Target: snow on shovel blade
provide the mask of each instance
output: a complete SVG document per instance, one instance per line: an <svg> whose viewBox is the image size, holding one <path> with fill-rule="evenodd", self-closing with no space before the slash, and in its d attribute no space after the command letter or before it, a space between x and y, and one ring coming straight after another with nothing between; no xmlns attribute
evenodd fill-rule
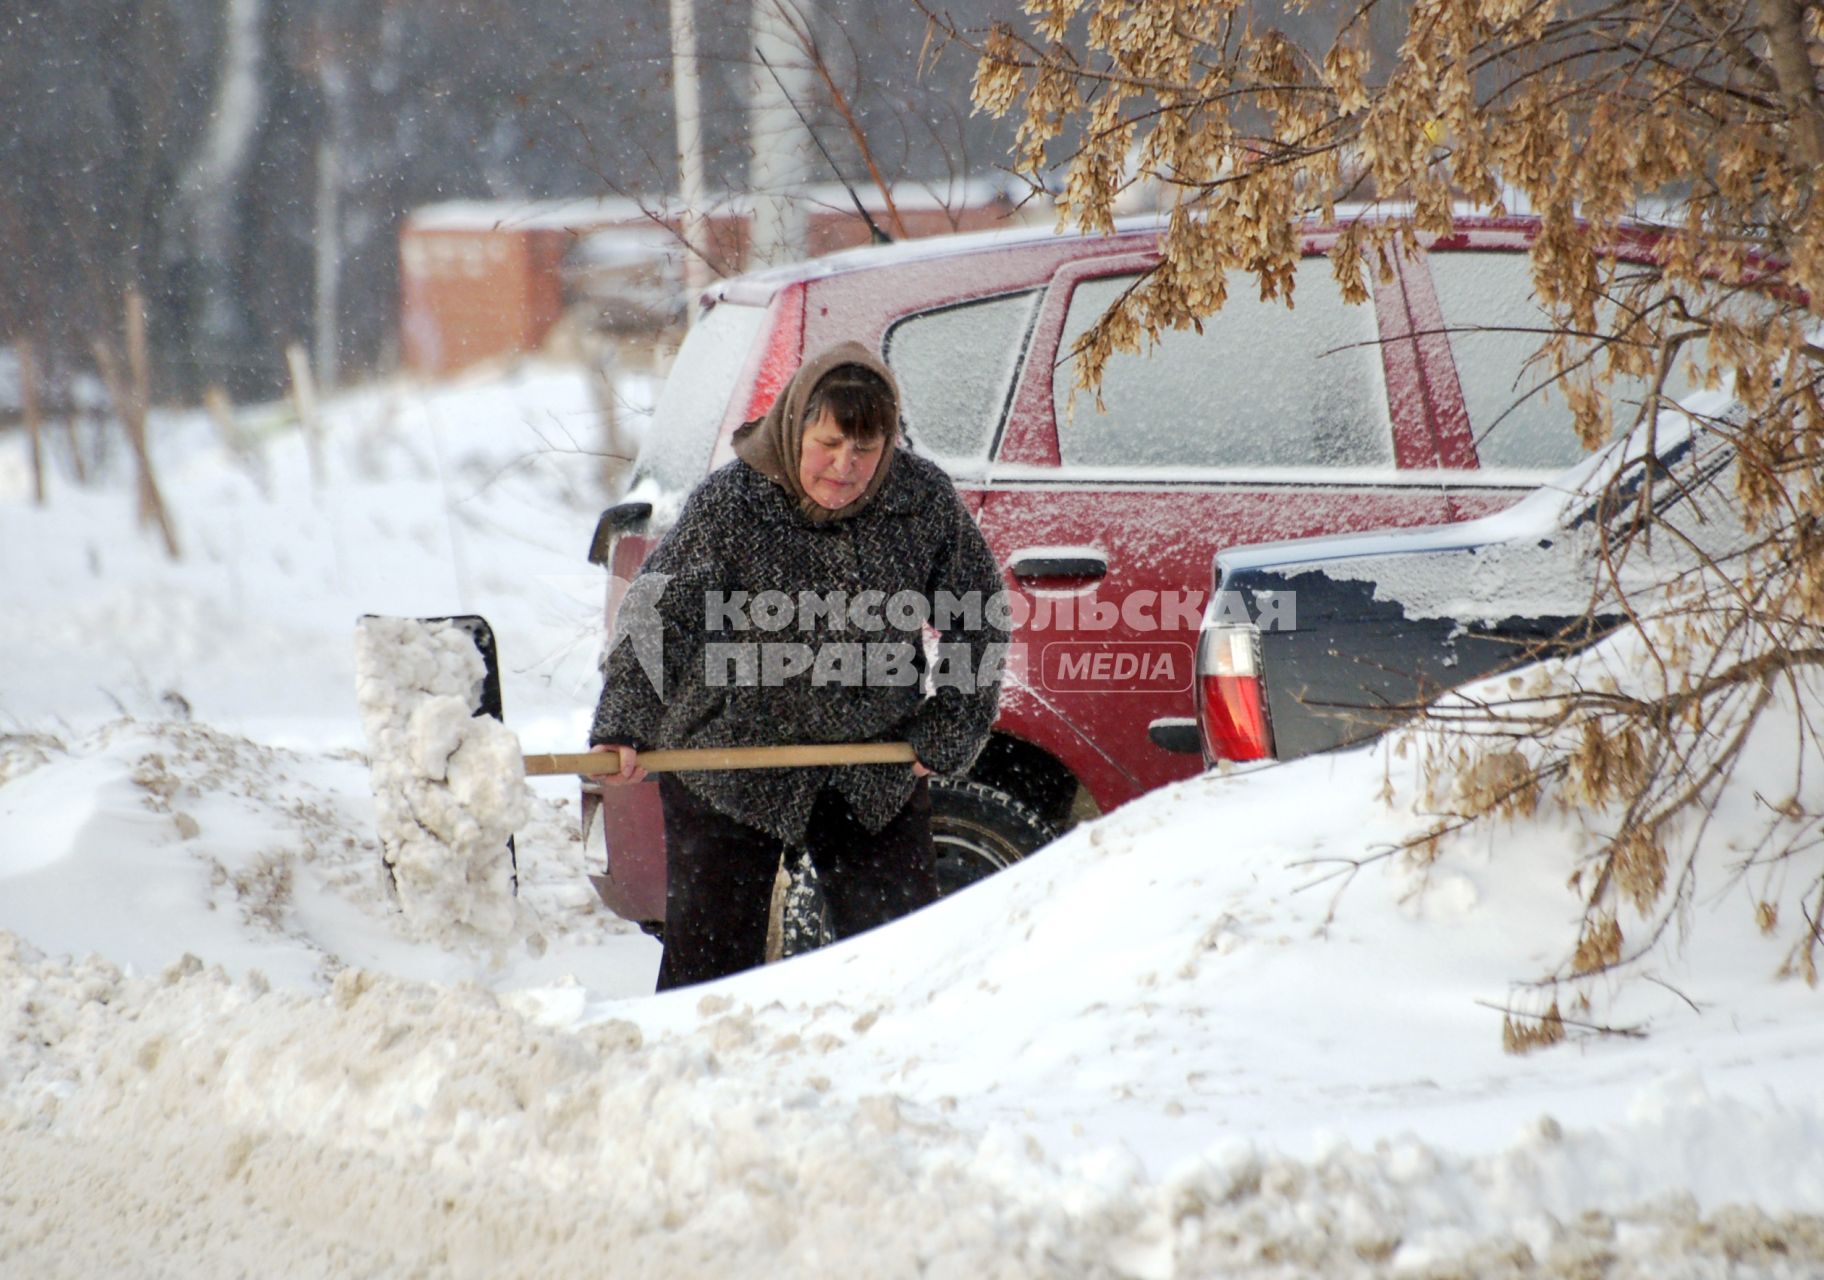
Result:
<svg viewBox="0 0 1824 1280"><path fill-rule="evenodd" d="M517 740L504 727L497 651L491 626L477 615L409 619L365 614L356 627L357 698L368 743L383 849L403 908L428 927L432 913L452 913L459 923L486 934L505 926L518 885L513 826L524 820L526 800ZM505 889L506 903L486 901L490 883Z"/></svg>

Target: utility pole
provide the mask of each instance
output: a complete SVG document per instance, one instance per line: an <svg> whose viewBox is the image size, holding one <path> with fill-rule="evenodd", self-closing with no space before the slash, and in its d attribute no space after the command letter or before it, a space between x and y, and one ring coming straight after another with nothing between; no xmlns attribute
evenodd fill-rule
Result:
<svg viewBox="0 0 1824 1280"><path fill-rule="evenodd" d="M802 13L786 7L792 0L752 0L751 35L759 63L750 82L749 125L751 156L749 179L753 202L751 241L752 265L763 266L799 260L805 256L806 218L800 195L808 177L804 130L798 111L807 109L813 79L798 24L806 20Z"/></svg>
<svg viewBox="0 0 1824 1280"><path fill-rule="evenodd" d="M697 65L696 34L690 0L670 0L674 101L679 162L680 233L686 248L685 273L688 321L695 325L698 297L709 282L710 274L705 256L706 244L704 210L706 201L702 149L701 114Z"/></svg>

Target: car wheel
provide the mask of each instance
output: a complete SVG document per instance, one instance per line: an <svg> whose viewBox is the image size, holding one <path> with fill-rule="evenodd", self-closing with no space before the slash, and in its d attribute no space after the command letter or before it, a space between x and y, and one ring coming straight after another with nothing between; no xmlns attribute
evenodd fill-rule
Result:
<svg viewBox="0 0 1824 1280"><path fill-rule="evenodd" d="M932 778L932 829L940 897L956 892L1008 866L1057 837L1057 830L1029 806L1006 792L970 779L942 777Z"/></svg>

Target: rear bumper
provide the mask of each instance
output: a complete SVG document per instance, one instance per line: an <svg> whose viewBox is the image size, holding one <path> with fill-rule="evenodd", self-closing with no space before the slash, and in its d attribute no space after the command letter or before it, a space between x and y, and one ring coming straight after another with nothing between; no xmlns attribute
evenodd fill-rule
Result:
<svg viewBox="0 0 1824 1280"><path fill-rule="evenodd" d="M582 828L586 864L591 867L590 879L604 905L618 916L637 923L662 923L665 917L666 867L663 815L656 781L616 787L588 781L582 784L581 804Z"/></svg>

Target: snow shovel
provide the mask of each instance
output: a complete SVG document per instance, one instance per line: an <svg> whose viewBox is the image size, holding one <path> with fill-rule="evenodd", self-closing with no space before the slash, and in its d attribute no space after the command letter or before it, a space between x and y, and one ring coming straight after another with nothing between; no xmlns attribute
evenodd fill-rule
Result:
<svg viewBox="0 0 1824 1280"><path fill-rule="evenodd" d="M640 753L639 763L648 773L861 764L915 763L916 755L907 742L762 746L758 747L662 749ZM450 627L467 635L481 658L482 676L468 693L471 714L504 721L497 646L490 624L478 614L411 619L364 615L356 625L365 633L371 624L384 625L395 632L399 642L414 644L432 628ZM527 776L581 775L610 776L619 772L618 754L605 752L526 754L522 760Z"/></svg>
<svg viewBox="0 0 1824 1280"><path fill-rule="evenodd" d="M487 620L475 615L409 619L363 614L356 624L357 701L361 704L363 724L371 745L377 740L373 718L386 716L374 708L391 708L396 715L408 703L422 705L433 699L445 709L466 707L469 717L504 721L495 640ZM512 894L518 895L517 843L510 833L506 838ZM451 633L466 636L479 660L479 672L473 655L465 660L459 639L454 650L445 643ZM394 877L393 851L385 853L388 878ZM399 750L398 733L383 735L395 752ZM383 820L382 842L387 842Z"/></svg>
<svg viewBox="0 0 1824 1280"><path fill-rule="evenodd" d="M374 680L367 699L409 716L406 703L423 710L440 700L446 717L452 709L461 718L504 721L497 649L491 626L478 614L435 618L392 618L368 615L357 623L357 671L367 669ZM649 772L915 762L914 750L906 743L857 743L711 749L656 750L640 753L639 762ZM611 752L522 755L523 773L532 776L572 775L605 776L619 772L619 754ZM606 876L590 874L590 880L606 905L616 907ZM506 840L515 895L518 887L516 844L510 836Z"/></svg>
<svg viewBox="0 0 1824 1280"><path fill-rule="evenodd" d="M503 719L500 695L500 657L488 619L473 613L443 618L390 618L366 613L356 625L360 644L375 675L388 680L384 694L393 702L425 697L466 698L470 716ZM760 746L756 748L687 748L640 752L640 763L650 773L677 773L691 769L761 769L806 768L823 764L912 764L917 758L908 742L830 742L805 746ZM524 772L534 778L574 773L583 777L608 777L620 771L620 761L613 751L579 751L575 753L538 753L523 757ZM481 661L477 672L473 659L451 650L447 636L452 631L468 637Z"/></svg>
<svg viewBox="0 0 1824 1280"><path fill-rule="evenodd" d="M913 763L916 757L910 744L901 742L769 746L736 748L688 748L655 750L639 753L638 762L648 773L861 764ZM564 775L609 776L618 773L618 754L606 752L524 755L525 772L530 776Z"/></svg>

